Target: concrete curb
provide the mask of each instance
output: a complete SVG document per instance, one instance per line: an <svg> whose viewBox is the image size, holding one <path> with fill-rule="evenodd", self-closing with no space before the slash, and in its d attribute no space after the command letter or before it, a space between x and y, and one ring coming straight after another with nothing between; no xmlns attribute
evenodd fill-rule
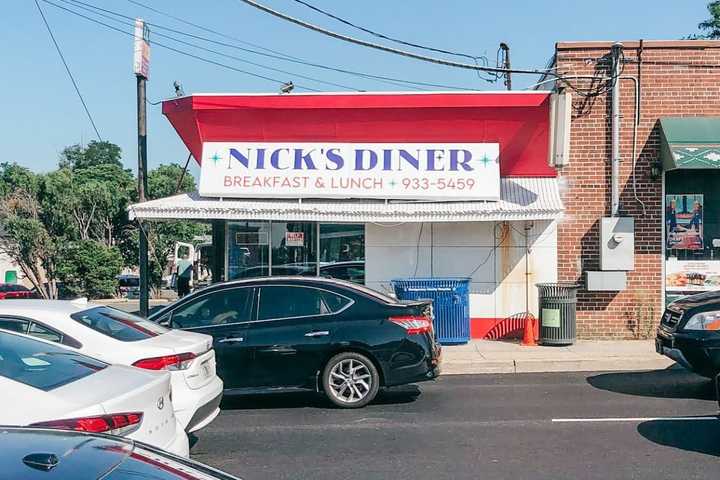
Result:
<svg viewBox="0 0 720 480"><path fill-rule="evenodd" d="M546 360L528 360L474 361L442 361L441 366L441 373L449 375L468 374L532 373L567 372L658 370L666 369L674 364L672 360L658 356L658 359L631 357L612 357L601 359Z"/></svg>

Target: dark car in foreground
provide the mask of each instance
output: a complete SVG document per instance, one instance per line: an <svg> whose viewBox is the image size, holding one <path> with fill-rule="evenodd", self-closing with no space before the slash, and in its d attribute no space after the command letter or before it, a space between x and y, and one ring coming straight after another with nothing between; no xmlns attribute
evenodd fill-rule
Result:
<svg viewBox="0 0 720 480"><path fill-rule="evenodd" d="M661 354L667 356L686 368L708 378L713 378L720 373L720 292L708 292L683 298L672 303L668 306L663 315L657 331L656 342L656 351Z"/></svg>
<svg viewBox="0 0 720 480"><path fill-rule="evenodd" d="M2 468L1 478L31 480L39 479L106 480L239 480L233 476L194 461L173 455L157 448L121 437L91 433L38 428L0 427L0 464Z"/></svg>
<svg viewBox="0 0 720 480"><path fill-rule="evenodd" d="M432 321L432 305L430 301L402 302L365 287L341 280L302 276L296 277L264 277L216 284L190 295L150 316L151 320L176 328L209 334L214 338L218 375L223 379L227 394L306 389L321 391L337 406L349 408L361 407L372 401L380 388L435 379L439 373L440 347L436 341Z"/></svg>

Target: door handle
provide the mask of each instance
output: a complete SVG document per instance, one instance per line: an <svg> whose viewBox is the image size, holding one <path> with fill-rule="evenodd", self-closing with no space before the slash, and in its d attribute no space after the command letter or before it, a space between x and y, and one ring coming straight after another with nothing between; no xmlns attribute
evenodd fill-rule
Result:
<svg viewBox="0 0 720 480"><path fill-rule="evenodd" d="M227 337L219 340L218 343L239 343L244 341L244 337Z"/></svg>
<svg viewBox="0 0 720 480"><path fill-rule="evenodd" d="M314 337L327 336L331 333L328 331L310 331L305 334L306 337Z"/></svg>

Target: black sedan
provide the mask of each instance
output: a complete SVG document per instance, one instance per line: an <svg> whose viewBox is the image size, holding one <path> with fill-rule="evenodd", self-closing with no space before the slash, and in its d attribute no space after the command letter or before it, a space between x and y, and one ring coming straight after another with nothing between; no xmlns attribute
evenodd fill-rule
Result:
<svg viewBox="0 0 720 480"><path fill-rule="evenodd" d="M657 331L656 342L656 349L658 353L669 357L688 369L708 378L713 378L720 373L720 292L708 292L683 298L672 303L668 306L664 313Z"/></svg>
<svg viewBox="0 0 720 480"><path fill-rule="evenodd" d="M176 456L154 447L121 437L73 431L33 428L0 427L0 464L2 468L1 478L30 480L39 479L136 480L239 480L233 476L194 461Z"/></svg>
<svg viewBox="0 0 720 480"><path fill-rule="evenodd" d="M304 389L323 391L335 405L348 408L361 407L372 401L380 388L435 379L439 373L440 347L434 337L431 301L401 302L373 290L346 281L312 277L266 277L217 284L196 292L152 315L150 319L171 327L213 335L219 376L223 379L227 394Z"/></svg>

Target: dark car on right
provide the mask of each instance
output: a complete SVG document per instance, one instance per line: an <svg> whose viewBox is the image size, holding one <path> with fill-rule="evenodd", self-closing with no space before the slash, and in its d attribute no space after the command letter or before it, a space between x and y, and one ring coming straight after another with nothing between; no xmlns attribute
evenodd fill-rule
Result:
<svg viewBox="0 0 720 480"><path fill-rule="evenodd" d="M682 298L670 304L665 311L657 330L656 343L656 350L659 354L667 356L688 369L705 377L714 378L720 373L720 292L708 292Z"/></svg>

